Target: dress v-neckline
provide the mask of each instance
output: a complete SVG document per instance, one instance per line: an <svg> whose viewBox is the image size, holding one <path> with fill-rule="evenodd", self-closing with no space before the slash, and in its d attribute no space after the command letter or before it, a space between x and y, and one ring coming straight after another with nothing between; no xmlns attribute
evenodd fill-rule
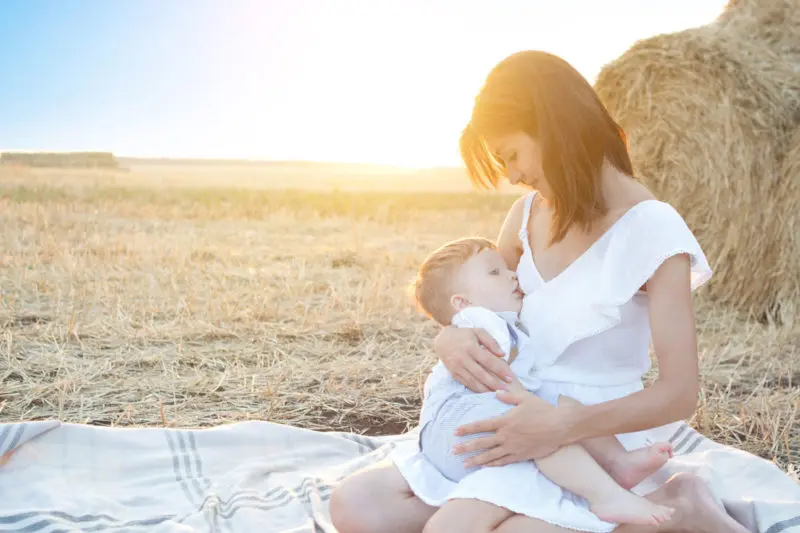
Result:
<svg viewBox="0 0 800 533"><path fill-rule="evenodd" d="M618 218L588 247L577 257L558 273L546 281L535 263L533 248L531 244L531 233L526 226L526 244L529 254L529 259L532 269L541 282L543 286L548 286L558 279L562 277L584 258L590 254L599 244L603 240L612 233L615 228L632 212L642 205L651 202L660 202L656 199L645 199L633 205ZM529 217L529 223L532 222L532 217ZM533 208L533 203L531 202L530 210Z"/></svg>

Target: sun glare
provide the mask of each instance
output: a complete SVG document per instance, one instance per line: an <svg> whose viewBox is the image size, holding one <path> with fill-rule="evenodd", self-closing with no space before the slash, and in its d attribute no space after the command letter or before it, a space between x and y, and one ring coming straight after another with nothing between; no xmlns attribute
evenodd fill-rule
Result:
<svg viewBox="0 0 800 533"><path fill-rule="evenodd" d="M64 52L76 67L93 73L72 88L70 105L53 98L48 107L34 106L51 123L51 137L45 139L29 125L32 142L17 134L10 140L32 145L5 148L108 151L125 156L323 161L419 167L461 166L457 140L469 116L475 95L489 70L505 56L525 48L554 52L573 64L590 82L602 66L625 51L635 40L708 22L725 0L675 0L674 9L630 0L616 0L615 8L573 0L561 2L517 1L493 4L490 11L484 1L466 0L457 3L416 0L389 3L364 0L278 2L270 0L242 0L223 7L218 3L200 3L190 11L161 9L152 24L135 26L114 42L114 65L125 65L116 71L93 59L94 42L83 42L81 52ZM77 131L70 124L87 112L94 117ZM100 96L81 101L88 86ZM22 112L19 124L39 124ZM615 24L619 31L603 31L603 24ZM577 5L582 5L580 17L574 16Z"/></svg>
<svg viewBox="0 0 800 533"><path fill-rule="evenodd" d="M249 87L240 102L237 147L261 158L300 159L387 164L410 167L459 166L458 136L468 120L474 97L489 70L505 56L521 49L542 49L558 54L573 64L591 83L603 64L621 54L636 40L662 31L675 30L710 21L716 2L664 21L648 16L643 6L627 9L639 32L612 32L590 45L574 36L597 35L594 13L577 20L568 6L543 6L537 3L496 6L493 18L508 21L508 28L488 24L481 5L465 3L457 10L443 3L406 3L350 2L347 10L337 3L316 3L309 13L283 4L260 17L245 9L237 15L236 50L229 54L239 58L233 79L247 80ZM257 22L268 15L284 22L268 33ZM258 70L266 52L271 70ZM572 32L562 31L567 23Z"/></svg>
<svg viewBox="0 0 800 533"><path fill-rule="evenodd" d="M291 9L271 16L286 19L283 31L268 34L254 20L261 18L246 10L238 12L234 41L228 44L226 55L238 58L229 76L236 80L247 80L248 87L238 87L237 121L226 126L238 132L234 149L261 158L298 159L385 164L409 167L459 165L458 137L469 116L473 98L498 55L489 51L481 57L458 49L462 31L432 10L428 19L403 4L364 3L356 15L331 4L315 4L314 12L301 17ZM303 27L299 35L286 27Z"/></svg>

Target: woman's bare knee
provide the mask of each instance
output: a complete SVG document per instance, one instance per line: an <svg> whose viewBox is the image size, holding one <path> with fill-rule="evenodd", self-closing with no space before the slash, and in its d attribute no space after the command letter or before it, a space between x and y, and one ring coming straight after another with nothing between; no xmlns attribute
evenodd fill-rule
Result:
<svg viewBox="0 0 800 533"><path fill-rule="evenodd" d="M517 514L505 521L497 528L496 533L574 533L574 530L565 529L550 523L523 515Z"/></svg>
<svg viewBox="0 0 800 533"><path fill-rule="evenodd" d="M353 490L346 480L341 484L333 489L329 504L329 510L331 521L338 531L342 533L358 533L361 529L356 511L354 506L356 498L354 498Z"/></svg>
<svg viewBox="0 0 800 533"><path fill-rule="evenodd" d="M347 478L333 490L329 505L329 510L332 523L340 533L377 533L385 531L388 524L396 524L396 530L409 533L420 533L425 523L436 509L426 505L413 495L400 472L390 463L383 463L356 473Z"/></svg>
<svg viewBox="0 0 800 533"><path fill-rule="evenodd" d="M357 472L343 480L332 492L329 506L329 510L332 523L340 533L370 533L374 530L373 518L368 511L379 504L380 496L385 492L381 486L385 482L374 475L381 470L368 469Z"/></svg>
<svg viewBox="0 0 800 533"><path fill-rule="evenodd" d="M465 533L486 533L494 531L497 527L514 514L514 513L506 509L483 501L471 499L456 499L448 502L437 511L428 521L422 533L450 533L454 532Z"/></svg>

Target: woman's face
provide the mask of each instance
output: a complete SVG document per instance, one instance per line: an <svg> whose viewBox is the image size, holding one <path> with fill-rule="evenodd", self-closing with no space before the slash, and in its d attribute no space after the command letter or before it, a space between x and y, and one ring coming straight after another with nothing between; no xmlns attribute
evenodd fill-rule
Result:
<svg viewBox="0 0 800 533"><path fill-rule="evenodd" d="M543 173L540 147L537 141L524 132L516 132L509 134L488 138L487 143L490 149L494 152L505 167L507 180L513 185L520 184L536 190L545 198L549 198L551 191Z"/></svg>

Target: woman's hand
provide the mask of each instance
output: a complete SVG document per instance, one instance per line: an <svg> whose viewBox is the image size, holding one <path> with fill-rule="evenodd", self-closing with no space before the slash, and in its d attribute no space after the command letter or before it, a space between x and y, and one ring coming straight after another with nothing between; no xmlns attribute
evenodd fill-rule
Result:
<svg viewBox="0 0 800 533"><path fill-rule="evenodd" d="M535 460L550 455L562 446L569 444L569 419L574 406L564 406L557 408L524 389L515 376L508 390L497 394L500 401L517 406L501 416L464 425L457 429L456 434L460 436L482 433L492 433L491 435L479 437L455 447L453 453L458 454L480 450L484 451L466 461L465 467L482 466L498 466L526 460Z"/></svg>
<svg viewBox="0 0 800 533"><path fill-rule="evenodd" d="M491 336L483 329L460 328L453 326L446 326L437 336L434 342L434 348L437 356L456 380L474 392L478 393L495 391L507 388L513 377L510 367L502 358L503 354L500 348Z"/></svg>

